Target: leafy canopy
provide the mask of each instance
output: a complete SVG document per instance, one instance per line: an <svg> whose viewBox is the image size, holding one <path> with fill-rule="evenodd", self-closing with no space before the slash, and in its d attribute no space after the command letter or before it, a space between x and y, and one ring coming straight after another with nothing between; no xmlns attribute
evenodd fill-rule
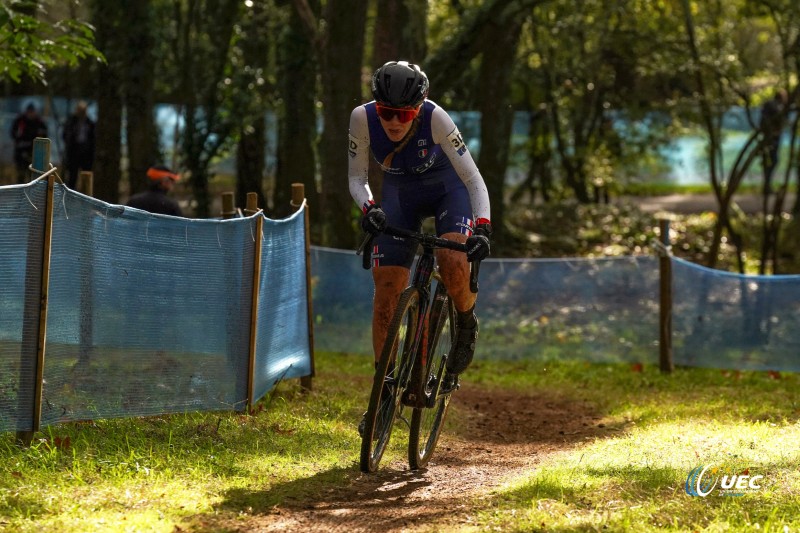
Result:
<svg viewBox="0 0 800 533"><path fill-rule="evenodd" d="M50 23L45 20L47 13L46 5L35 0L0 0L0 79L10 79L18 83L24 75L45 84L47 70L57 65L75 66L79 60L88 57L95 57L104 61L103 55L94 47L94 28L88 23L72 19L64 19Z"/></svg>

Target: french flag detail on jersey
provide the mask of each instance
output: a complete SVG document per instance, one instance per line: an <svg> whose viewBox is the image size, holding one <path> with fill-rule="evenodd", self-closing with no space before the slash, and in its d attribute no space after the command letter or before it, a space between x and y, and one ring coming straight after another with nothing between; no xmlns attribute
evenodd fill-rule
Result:
<svg viewBox="0 0 800 533"><path fill-rule="evenodd" d="M373 246L372 255L372 267L376 267L380 266L380 260L383 256L384 255L379 253L378 245L374 245L376 246Z"/></svg>
<svg viewBox="0 0 800 533"><path fill-rule="evenodd" d="M471 236L473 232L474 224L473 220L466 217L461 217L460 221L456 222L456 224L459 228L459 232L467 236Z"/></svg>
<svg viewBox="0 0 800 533"><path fill-rule="evenodd" d="M370 206L375 204L376 202L373 200L369 200L363 204L362 207L362 212L365 213L366 213Z"/></svg>

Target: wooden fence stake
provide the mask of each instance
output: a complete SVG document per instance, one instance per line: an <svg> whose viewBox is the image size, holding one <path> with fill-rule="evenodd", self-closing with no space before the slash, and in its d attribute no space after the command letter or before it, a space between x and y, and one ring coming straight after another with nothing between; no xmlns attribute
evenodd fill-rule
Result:
<svg viewBox="0 0 800 533"><path fill-rule="evenodd" d="M246 196L246 206L244 212L245 216L251 216L255 214L259 211L258 206L258 193L253 192L249 192Z"/></svg>
<svg viewBox="0 0 800 533"><path fill-rule="evenodd" d="M660 352L659 357L661 373L671 373L674 369L672 349L672 271L670 239L670 220L662 217L659 221L660 231L660 241L664 248L661 252L659 257L660 289L659 346Z"/></svg>
<svg viewBox="0 0 800 533"><path fill-rule="evenodd" d="M31 270L32 264L27 266L26 285L35 283L38 287L38 298L26 298L25 307L25 317L29 317L38 309L38 323L30 323L27 319L23 325L23 334L20 367L22 375L26 369L33 370L35 377L34 383L21 383L18 394L22 397L21 391L33 385L33 409L30 431L16 431L16 441L25 446L29 446L35 433L40 430L45 350L48 293L55 178L55 174L51 173L47 178L47 192L44 216L44 235L42 249L30 249L29 260L41 258L41 273L38 277L35 270ZM50 140L46 138L35 138L33 149L33 169L31 180L35 179L50 169ZM37 243L38 232L32 231L30 243ZM20 412L30 406L19 403ZM36 354L35 362L30 359L32 353Z"/></svg>
<svg viewBox="0 0 800 533"><path fill-rule="evenodd" d="M305 239L306 277L307 301L308 325L309 351L310 355L310 375L301 378L301 387L307 391L312 391L312 379L315 375L314 335L313 322L312 290L311 281L311 258L309 206L307 204L304 215ZM300 208L305 200L304 183L292 183L291 205L296 210Z"/></svg>
<svg viewBox="0 0 800 533"><path fill-rule="evenodd" d="M253 264L252 292L251 297L251 313L249 347L248 373L247 386L247 411L248 413L253 409L255 401L254 380L256 353L259 297L260 285L260 276L262 261L263 223L264 216L257 216L255 220L256 223ZM256 193L248 193L247 198L247 208L257 212L258 197Z"/></svg>
<svg viewBox="0 0 800 533"><path fill-rule="evenodd" d="M234 218L237 214L234 201L234 192L223 192L221 196L222 198L222 210L221 215L223 219L227 219Z"/></svg>
<svg viewBox="0 0 800 533"><path fill-rule="evenodd" d="M78 191L88 196L93 196L93 172L89 171L81 171L77 183L78 187Z"/></svg>

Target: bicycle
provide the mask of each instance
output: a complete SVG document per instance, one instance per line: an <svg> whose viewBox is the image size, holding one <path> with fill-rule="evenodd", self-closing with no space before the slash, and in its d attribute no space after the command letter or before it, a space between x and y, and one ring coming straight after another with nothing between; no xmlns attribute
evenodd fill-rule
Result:
<svg viewBox="0 0 800 533"><path fill-rule="evenodd" d="M401 418L409 427L408 459L411 470L423 468L431 458L441 432L453 389L447 390L442 387L448 354L455 338L455 308L436 269L434 249L441 248L467 253L464 244L427 234L387 226L383 233L413 240L422 246L423 252L417 260L411 284L401 293L377 364L363 431L360 461L361 471L368 473L376 471L387 445L396 419ZM371 265L370 253L363 251L371 249L372 236L368 235L358 249L357 254L363 253L363 267L368 270ZM471 263L470 286L473 293L478 293L479 262ZM413 409L410 422L401 415L405 406ZM437 281L435 289L430 292L433 279Z"/></svg>

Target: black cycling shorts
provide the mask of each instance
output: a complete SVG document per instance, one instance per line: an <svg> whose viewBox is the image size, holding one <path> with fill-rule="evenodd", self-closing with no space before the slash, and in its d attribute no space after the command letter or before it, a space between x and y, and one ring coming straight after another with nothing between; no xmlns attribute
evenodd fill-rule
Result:
<svg viewBox="0 0 800 533"><path fill-rule="evenodd" d="M383 184L381 206L386 214L389 225L413 231L420 231L423 220L434 216L437 236L449 233L460 233L470 237L474 225L469 193L461 180L456 176L448 176L443 179L435 178L415 181L411 183L395 183L394 180L386 179ZM373 241L372 258L372 266L401 266L410 268L416 252L417 244L406 239L381 234Z"/></svg>

